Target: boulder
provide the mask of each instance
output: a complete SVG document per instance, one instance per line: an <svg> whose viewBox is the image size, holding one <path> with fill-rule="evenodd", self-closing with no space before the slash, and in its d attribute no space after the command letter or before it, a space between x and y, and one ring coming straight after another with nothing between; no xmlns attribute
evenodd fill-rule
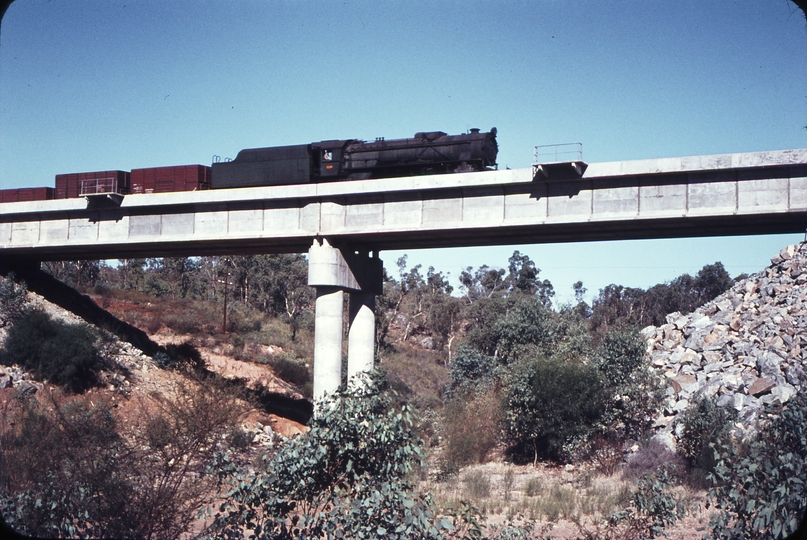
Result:
<svg viewBox="0 0 807 540"><path fill-rule="evenodd" d="M807 285L807 260L807 244L803 243L796 246L788 246L771 259L771 266L737 283L727 292L690 314L670 313L663 326L642 328L642 335L647 341L651 366L666 378L668 386L664 413L655 422L656 438L671 448L675 447L675 436L672 430L676 417L703 397L713 398L719 406L731 407L738 412L737 431L744 437L755 434L765 403L787 403L807 382Z"/></svg>

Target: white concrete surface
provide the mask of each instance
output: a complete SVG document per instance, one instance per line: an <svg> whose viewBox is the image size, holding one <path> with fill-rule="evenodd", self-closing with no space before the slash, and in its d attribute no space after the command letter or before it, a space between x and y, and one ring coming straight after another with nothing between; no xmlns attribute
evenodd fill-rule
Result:
<svg viewBox="0 0 807 540"><path fill-rule="evenodd" d="M315 334L313 390L313 396L315 401L319 400L327 394L335 392L341 384L343 323L343 312L344 292L340 289L329 287L318 287L316 296L315 313Z"/></svg>
<svg viewBox="0 0 807 540"><path fill-rule="evenodd" d="M330 183L125 196L120 208L87 209L84 199L0 204L0 256L38 259L117 258L147 256L285 252L305 252L315 238L328 238L339 245L367 249L393 249L631 238L802 231L807 213L807 149L590 164L582 179L558 182L533 180L532 169L525 169Z"/></svg>
<svg viewBox="0 0 807 540"><path fill-rule="evenodd" d="M375 295L371 293L351 292L349 298L349 318L350 324L348 334L348 367L347 371L348 385L359 373L372 371L374 367L375 351Z"/></svg>

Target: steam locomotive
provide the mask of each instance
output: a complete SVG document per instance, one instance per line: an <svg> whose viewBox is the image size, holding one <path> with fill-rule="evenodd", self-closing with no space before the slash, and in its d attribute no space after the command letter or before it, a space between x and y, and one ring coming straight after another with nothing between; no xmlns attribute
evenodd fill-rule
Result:
<svg viewBox="0 0 807 540"><path fill-rule="evenodd" d="M381 138L368 142L353 139L320 141L309 144L241 150L233 160L214 159L213 166L189 165L117 171L63 174L56 176L55 188L23 188L0 191L0 202L78 197L103 193L129 194L309 183L490 170L495 168L498 149L496 138L497 130L493 127L487 134L473 128L467 134L449 135L441 131L419 132L412 138L386 140Z"/></svg>

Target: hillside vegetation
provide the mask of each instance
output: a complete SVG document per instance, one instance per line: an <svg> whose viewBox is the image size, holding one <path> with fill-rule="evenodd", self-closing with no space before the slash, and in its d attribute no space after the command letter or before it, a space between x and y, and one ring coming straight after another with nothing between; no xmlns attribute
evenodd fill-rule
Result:
<svg viewBox="0 0 807 540"><path fill-rule="evenodd" d="M294 255L128 260L113 268L91 260L46 264L45 273L6 273L0 285L0 401L4 413L1 427L0 490L4 519L22 532L35 535L170 538L186 535L282 538L651 538L666 531L680 538L698 538L708 529L715 537L781 538L795 530L805 505L804 358L798 331L780 345L752 349L741 344L762 341L801 316L801 304L792 300L763 337L745 317L717 319L715 313L767 312L769 304L801 293L807 260L803 247L790 247L760 275L731 278L719 262L646 290L609 285L588 306L582 282L575 285L576 304L553 306L554 289L530 258L516 251L504 267L486 266L461 272L461 291L454 291L441 271L408 266L404 256L387 275L377 309L378 373L358 387L342 391L312 419L313 291L306 285L307 259ZM785 486L737 492L729 487L754 476L788 479ZM704 316L735 333L714 346L721 329L704 325ZM748 460L764 460L766 470L748 469ZM50 275L86 295L63 289ZM720 510L710 518L707 504Z"/></svg>

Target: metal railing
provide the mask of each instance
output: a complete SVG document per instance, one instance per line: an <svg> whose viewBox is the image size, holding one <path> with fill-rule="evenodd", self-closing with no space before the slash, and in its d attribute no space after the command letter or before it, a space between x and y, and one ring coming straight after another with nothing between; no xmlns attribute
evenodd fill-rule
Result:
<svg viewBox="0 0 807 540"><path fill-rule="evenodd" d="M582 143L566 143L534 146L534 164L562 163L567 162L582 161Z"/></svg>
<svg viewBox="0 0 807 540"><path fill-rule="evenodd" d="M80 195L104 194L113 193L119 193L118 189L117 178L115 177L105 177L103 178L82 179L81 184L81 188Z"/></svg>

